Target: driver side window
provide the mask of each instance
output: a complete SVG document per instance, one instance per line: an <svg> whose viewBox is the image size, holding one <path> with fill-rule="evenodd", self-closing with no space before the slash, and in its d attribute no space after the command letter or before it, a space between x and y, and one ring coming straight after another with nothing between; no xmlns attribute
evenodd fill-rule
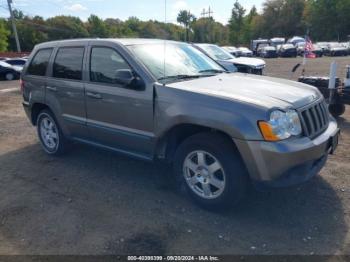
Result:
<svg viewBox="0 0 350 262"><path fill-rule="evenodd" d="M127 69L131 69L127 63L116 51L111 48L105 47L93 47L91 51L90 62L90 81L92 82L114 84L118 81L115 79L117 70Z"/></svg>

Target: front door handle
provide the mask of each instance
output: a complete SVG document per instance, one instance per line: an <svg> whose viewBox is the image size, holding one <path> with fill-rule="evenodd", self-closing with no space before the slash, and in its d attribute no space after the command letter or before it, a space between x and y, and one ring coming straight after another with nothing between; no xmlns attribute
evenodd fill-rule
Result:
<svg viewBox="0 0 350 262"><path fill-rule="evenodd" d="M86 95L91 98L98 99L102 99L102 95L98 93L87 92Z"/></svg>
<svg viewBox="0 0 350 262"><path fill-rule="evenodd" d="M50 86L46 86L46 89L51 91L56 92L57 90L57 88L55 87Z"/></svg>

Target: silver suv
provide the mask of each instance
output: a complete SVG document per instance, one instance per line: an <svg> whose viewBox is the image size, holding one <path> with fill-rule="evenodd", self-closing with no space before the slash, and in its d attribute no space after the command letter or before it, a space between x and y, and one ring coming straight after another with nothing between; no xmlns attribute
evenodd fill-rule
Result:
<svg viewBox="0 0 350 262"><path fill-rule="evenodd" d="M242 198L249 183L265 186L280 187L304 182L318 173L325 164L328 154L333 153L337 145L339 129L336 122L329 114L323 96L312 86L280 79L237 73L228 73L218 64L191 45L185 43L159 40L131 39L93 39L89 40L73 40L43 43L35 47L22 73L23 106L32 124L36 125L39 138L43 148L50 155L62 154L72 141L82 142L145 160L163 159L173 163L175 176L181 179L194 199L203 206L213 208L235 204Z"/></svg>

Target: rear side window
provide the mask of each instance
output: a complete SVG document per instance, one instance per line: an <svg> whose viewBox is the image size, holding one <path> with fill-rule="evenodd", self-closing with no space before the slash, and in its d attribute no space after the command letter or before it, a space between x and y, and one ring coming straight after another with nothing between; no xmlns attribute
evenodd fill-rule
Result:
<svg viewBox="0 0 350 262"><path fill-rule="evenodd" d="M53 49L51 48L49 49L44 49L40 50L37 52L28 68L27 73L31 75L45 76L47 67L49 62L50 56L52 52Z"/></svg>
<svg viewBox="0 0 350 262"><path fill-rule="evenodd" d="M82 80L82 70L84 51L84 47L65 47L59 49L56 56L53 67L53 77L58 78L70 79L75 80Z"/></svg>
<svg viewBox="0 0 350 262"><path fill-rule="evenodd" d="M110 48L104 47L94 47L91 52L90 71L90 79L92 82L107 83L112 84L116 83L115 75L117 70L126 69L130 69L130 67L124 59L114 50Z"/></svg>

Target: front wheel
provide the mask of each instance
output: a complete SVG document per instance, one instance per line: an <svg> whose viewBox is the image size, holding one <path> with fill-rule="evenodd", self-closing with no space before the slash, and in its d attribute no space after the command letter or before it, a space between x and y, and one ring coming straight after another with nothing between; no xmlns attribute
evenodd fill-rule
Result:
<svg viewBox="0 0 350 262"><path fill-rule="evenodd" d="M46 153L53 155L60 155L64 153L66 149L67 142L61 131L59 126L53 114L49 110L45 109L39 113L37 120L37 128L38 136L40 140L42 146Z"/></svg>
<svg viewBox="0 0 350 262"><path fill-rule="evenodd" d="M5 78L7 79L5 80L11 81L15 79L15 75L12 73L6 73Z"/></svg>
<svg viewBox="0 0 350 262"><path fill-rule="evenodd" d="M175 175L180 176L190 196L200 205L209 209L219 209L237 204L243 197L246 191L247 185L247 175L246 170L239 155L232 142L222 135L214 133L202 133L193 136L185 140L179 147L175 156L174 169Z"/></svg>

